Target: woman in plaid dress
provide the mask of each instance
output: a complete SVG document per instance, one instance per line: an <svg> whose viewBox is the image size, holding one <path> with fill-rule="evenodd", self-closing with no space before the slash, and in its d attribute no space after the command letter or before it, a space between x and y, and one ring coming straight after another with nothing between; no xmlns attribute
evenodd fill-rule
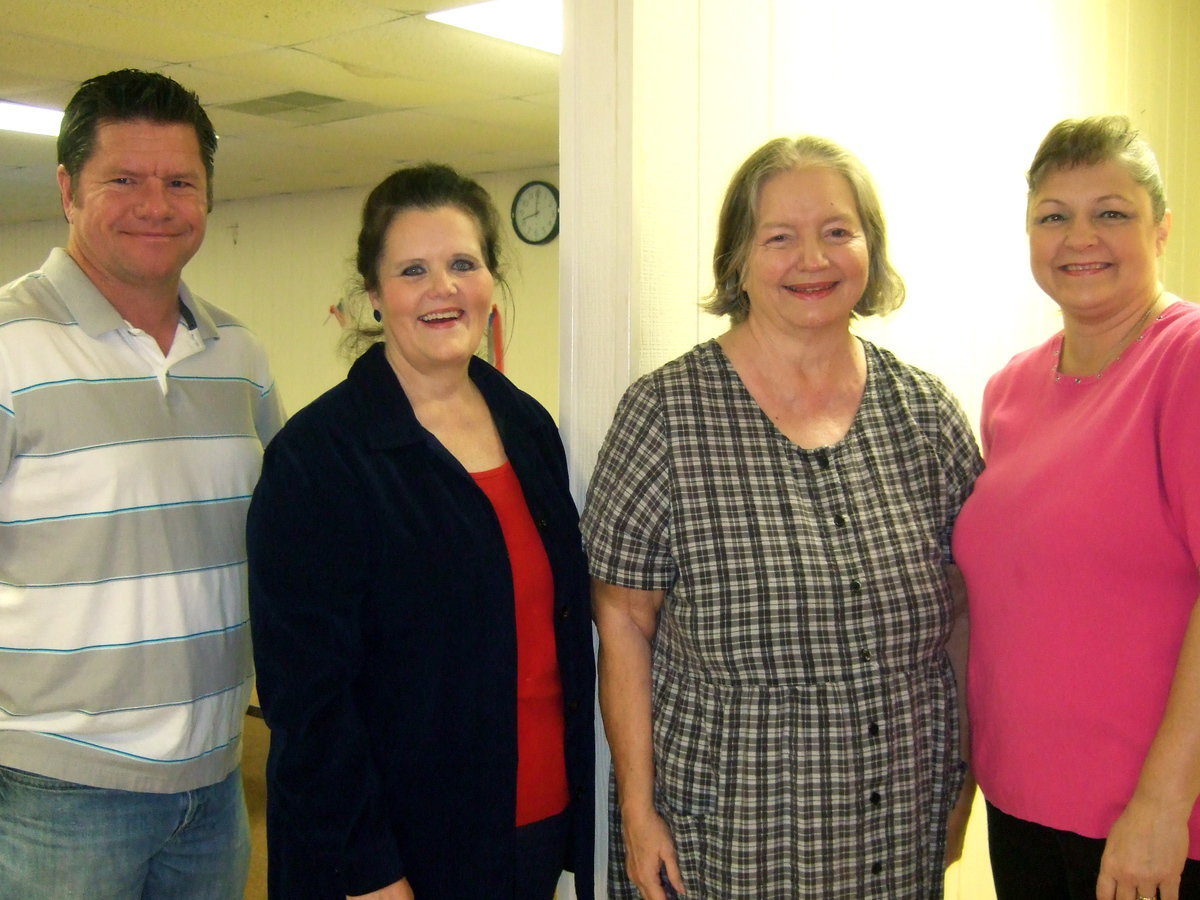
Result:
<svg viewBox="0 0 1200 900"><path fill-rule="evenodd" d="M961 411L940 381L849 332L853 317L889 312L903 301L904 287L887 260L884 224L874 189L861 163L831 141L810 137L771 141L746 160L727 190L714 259L716 288L708 310L731 316L731 330L637 381L624 396L601 452L584 515L600 649L601 704L615 767L609 896L663 900L685 891L690 900L786 900L818 893L853 898L941 898L943 864L957 853L968 805L956 675L961 675L966 630L961 592L951 590L950 529L981 465L973 437Z"/></svg>

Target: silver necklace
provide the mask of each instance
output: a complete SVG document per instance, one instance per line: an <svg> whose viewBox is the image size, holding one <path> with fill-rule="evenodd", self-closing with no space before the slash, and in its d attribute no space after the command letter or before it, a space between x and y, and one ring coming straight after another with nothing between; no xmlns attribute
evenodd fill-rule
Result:
<svg viewBox="0 0 1200 900"><path fill-rule="evenodd" d="M1100 379L1107 368L1119 361L1127 348L1143 340L1145 336L1144 332L1139 335L1127 345L1126 342L1143 327L1161 298L1159 293L1133 325L1126 331L1116 343L1110 355L1091 377ZM1062 353L1065 343L1065 332L1054 354L1054 363L1055 381L1059 382L1064 377L1060 369ZM1086 376L1069 376L1076 384L1080 384ZM1161 321L1161 315L1156 318Z"/></svg>

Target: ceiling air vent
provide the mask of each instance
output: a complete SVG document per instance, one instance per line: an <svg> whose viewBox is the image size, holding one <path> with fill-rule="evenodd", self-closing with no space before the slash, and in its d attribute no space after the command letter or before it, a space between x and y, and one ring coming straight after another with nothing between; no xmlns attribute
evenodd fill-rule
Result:
<svg viewBox="0 0 1200 900"><path fill-rule="evenodd" d="M301 91L294 91L231 104L217 104L216 108L297 124L318 124L356 118L385 111L380 107L365 103L346 101L338 98Z"/></svg>

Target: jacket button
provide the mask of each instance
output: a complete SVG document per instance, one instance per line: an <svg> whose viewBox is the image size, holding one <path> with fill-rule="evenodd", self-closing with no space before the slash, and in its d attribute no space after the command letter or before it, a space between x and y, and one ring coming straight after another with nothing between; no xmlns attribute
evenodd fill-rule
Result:
<svg viewBox="0 0 1200 900"><path fill-rule="evenodd" d="M566 707L568 712L574 713L578 711L580 705L578 700L572 700L568 702Z"/></svg>
<svg viewBox="0 0 1200 900"><path fill-rule="evenodd" d="M565 605L560 608L559 615L561 619L565 620L569 618L570 614L570 608Z"/></svg>

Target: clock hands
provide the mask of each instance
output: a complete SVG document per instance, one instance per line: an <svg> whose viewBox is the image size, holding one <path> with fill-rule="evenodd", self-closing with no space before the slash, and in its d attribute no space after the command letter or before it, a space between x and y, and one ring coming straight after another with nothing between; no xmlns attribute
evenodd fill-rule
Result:
<svg viewBox="0 0 1200 900"><path fill-rule="evenodd" d="M526 221L531 218L533 218L540 214L540 208L541 192L533 192L534 205L534 209L530 212L522 217L522 221Z"/></svg>

